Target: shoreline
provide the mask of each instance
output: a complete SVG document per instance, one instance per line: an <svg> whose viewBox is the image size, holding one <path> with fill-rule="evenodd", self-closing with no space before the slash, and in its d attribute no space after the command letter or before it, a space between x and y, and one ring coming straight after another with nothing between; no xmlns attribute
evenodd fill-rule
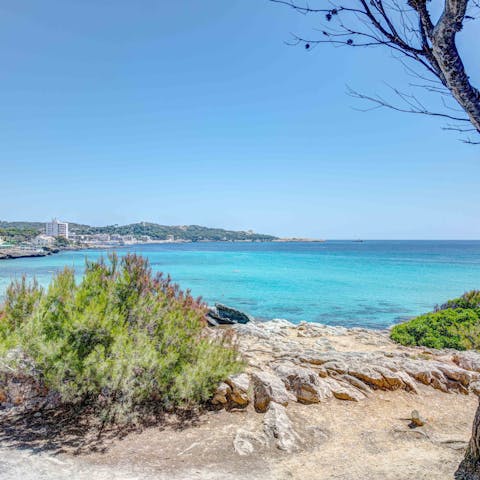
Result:
<svg viewBox="0 0 480 480"><path fill-rule="evenodd" d="M57 248L52 249L32 248L31 250L23 248L10 248L0 249L0 260L11 260L21 258L30 258L43 257L56 254L65 251L92 250L109 250L117 248L133 247L137 245L189 244L202 243L268 243L325 243L327 240L314 239L292 238L268 240L200 240L196 241L190 240L160 240L144 242L139 242L123 244L112 244L108 243L100 244L90 244Z"/></svg>
<svg viewBox="0 0 480 480"><path fill-rule="evenodd" d="M180 412L166 413L157 423L122 434L108 425L103 435L99 435L99 424L89 415L79 416L80 426L74 419L59 415L55 410L28 408L30 400L9 410L0 410L2 443L0 455L4 452L7 477L35 480L34 472L41 471L46 478L54 478L61 461L62 468L69 471L72 480L87 480L95 472L125 480L132 475L148 479L174 480L243 478L247 480L273 480L289 478L343 478L354 480L409 480L413 478L436 480L451 479L462 458L470 436L472 420L478 401L475 394L476 382L480 377L480 353L449 350L434 350L421 347L403 347L391 341L385 334L360 328L352 329L307 324L297 325L278 320L264 323L255 322L230 326L246 364L244 372L225 379L218 387L212 400L213 408L200 411L189 420ZM29 455L41 447L42 455ZM349 452L349 461L345 462L345 452ZM67 423L59 426L59 419ZM412 426L414 417L418 424Z"/></svg>

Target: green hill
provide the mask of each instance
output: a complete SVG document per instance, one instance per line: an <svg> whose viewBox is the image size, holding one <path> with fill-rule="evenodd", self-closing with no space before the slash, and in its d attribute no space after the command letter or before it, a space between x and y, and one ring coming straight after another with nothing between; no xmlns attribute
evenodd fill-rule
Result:
<svg viewBox="0 0 480 480"><path fill-rule="evenodd" d="M195 225L179 226L169 226L146 222L141 222L125 225L113 225L97 227L75 223L69 223L69 230L71 233L84 234L99 234L104 233L108 234L131 235L138 236L147 235L155 240L164 240L173 235L176 240L197 241L270 241L278 238L271 235L260 234L249 231L235 231L218 228L213 228ZM8 240L19 241L29 240L43 230L45 224L40 222L12 222L0 221L0 236L7 238Z"/></svg>

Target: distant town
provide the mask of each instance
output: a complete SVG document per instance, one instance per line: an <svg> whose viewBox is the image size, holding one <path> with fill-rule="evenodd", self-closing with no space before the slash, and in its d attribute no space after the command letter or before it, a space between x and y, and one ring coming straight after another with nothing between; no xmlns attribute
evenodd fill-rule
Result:
<svg viewBox="0 0 480 480"><path fill-rule="evenodd" d="M53 247L59 243L59 238L63 238L71 244L86 248L102 246L122 246L140 243L162 243L183 242L188 241L183 239L175 239L174 235L167 235L165 239L157 239L153 240L149 235L139 235L125 234L127 235L102 233L84 234L69 232L69 223L53 219L52 221L45 224L45 232L36 236L31 242L35 247Z"/></svg>
<svg viewBox="0 0 480 480"><path fill-rule="evenodd" d="M147 222L143 222L121 226L117 225L98 227L62 221L55 218L45 223L37 222L10 222L0 221L0 259L41 256L52 254L63 250L97 248L112 248L138 244L159 243L174 243L220 241L241 242L280 241L277 237L256 233L252 231L235 231L191 225L187 226L168 226Z"/></svg>

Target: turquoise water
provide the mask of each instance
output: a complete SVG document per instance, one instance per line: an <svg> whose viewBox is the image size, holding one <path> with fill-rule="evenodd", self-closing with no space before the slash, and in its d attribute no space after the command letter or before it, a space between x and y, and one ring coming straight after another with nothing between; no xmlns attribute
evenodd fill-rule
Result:
<svg viewBox="0 0 480 480"><path fill-rule="evenodd" d="M480 288L480 241L368 241L361 243L342 241L332 241L323 243L207 243L140 245L116 249L120 255L133 251L148 257L154 270L167 272L184 288L191 288L193 295L201 295L209 304L217 301L240 308L259 318L283 318L296 322L304 320L326 323L335 325L385 327L431 309L436 304L474 288ZM94 259L107 252L91 250L62 253L47 257L0 261L0 297L4 292L11 279L25 273L46 285L54 272L66 265L74 267L80 277L86 257Z"/></svg>

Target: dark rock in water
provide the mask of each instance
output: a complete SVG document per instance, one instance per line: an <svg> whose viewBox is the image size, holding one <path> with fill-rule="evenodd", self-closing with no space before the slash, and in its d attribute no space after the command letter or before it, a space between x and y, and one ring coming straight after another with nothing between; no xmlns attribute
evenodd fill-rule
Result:
<svg viewBox="0 0 480 480"><path fill-rule="evenodd" d="M206 320L210 326L214 326L215 327L219 325L219 323L213 314L209 311L206 315Z"/></svg>
<svg viewBox="0 0 480 480"><path fill-rule="evenodd" d="M229 320L235 323L239 323L244 324L249 322L253 320L251 316L239 310L217 303L215 306L217 313L220 318Z"/></svg>
<svg viewBox="0 0 480 480"><path fill-rule="evenodd" d="M210 325L215 326L222 324L234 324L239 323L244 324L249 322L253 320L253 318L247 314L239 310L218 303L213 307L209 308L209 312L207 314L207 320Z"/></svg>

